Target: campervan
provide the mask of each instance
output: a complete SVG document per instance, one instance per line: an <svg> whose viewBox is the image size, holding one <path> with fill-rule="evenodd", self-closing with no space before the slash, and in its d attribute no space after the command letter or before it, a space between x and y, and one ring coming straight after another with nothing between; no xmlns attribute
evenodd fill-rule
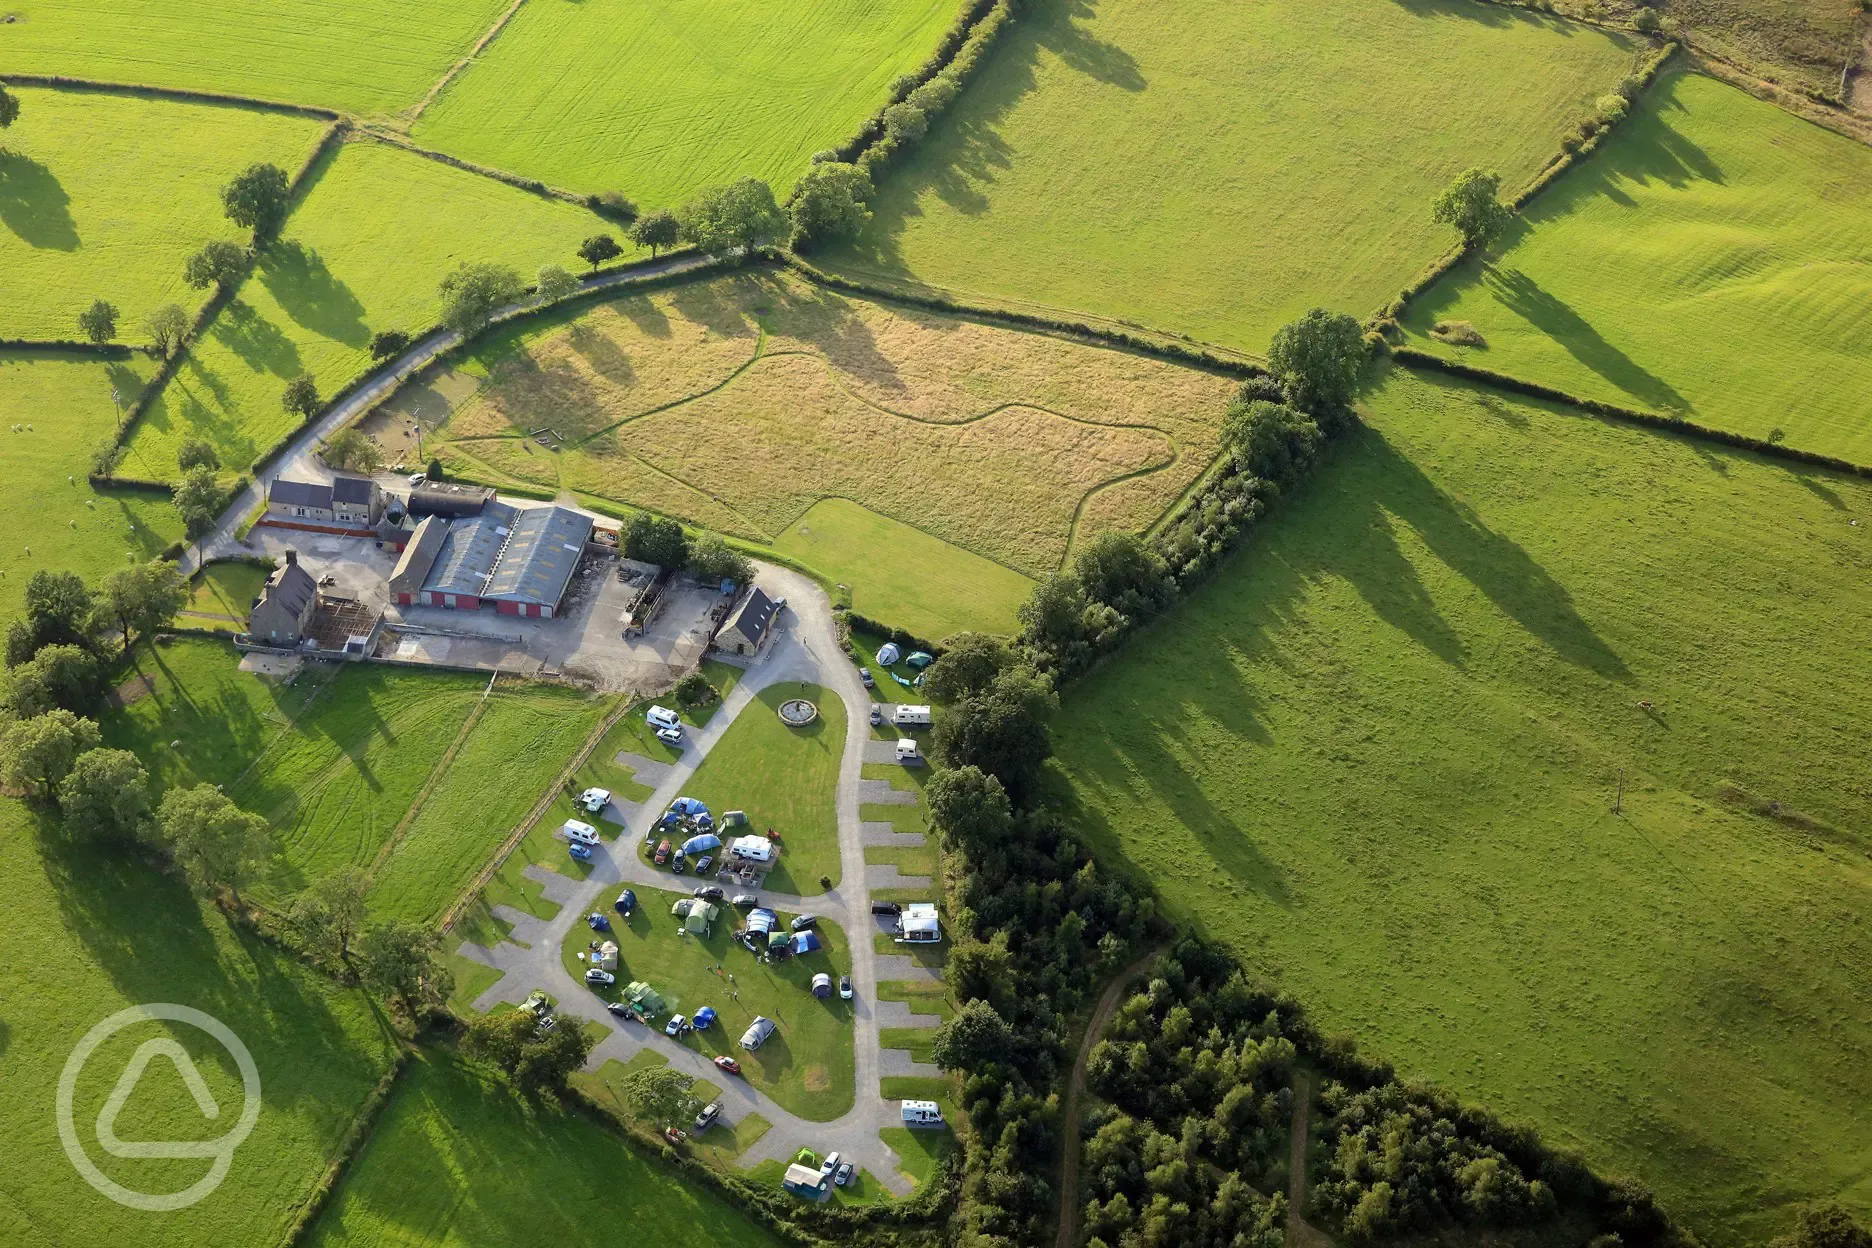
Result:
<svg viewBox="0 0 1872 1248"><path fill-rule="evenodd" d="M563 825L561 831L568 841L590 846L600 845L600 837L594 826L577 820L567 820Z"/></svg>
<svg viewBox="0 0 1872 1248"><path fill-rule="evenodd" d="M901 1104L901 1120L907 1126L943 1126L942 1111L936 1101L922 1100L903 1100Z"/></svg>
<svg viewBox="0 0 1872 1248"><path fill-rule="evenodd" d="M894 708L892 715L892 722L899 727L926 727L932 723L931 707L927 705L899 705Z"/></svg>
<svg viewBox="0 0 1872 1248"><path fill-rule="evenodd" d="M653 705L646 711L646 721L655 728L663 730L680 730L680 720L676 712L659 705Z"/></svg>
<svg viewBox="0 0 1872 1248"><path fill-rule="evenodd" d="M897 762L907 764L913 764L919 761L918 743L913 739L905 738L897 740L895 752Z"/></svg>

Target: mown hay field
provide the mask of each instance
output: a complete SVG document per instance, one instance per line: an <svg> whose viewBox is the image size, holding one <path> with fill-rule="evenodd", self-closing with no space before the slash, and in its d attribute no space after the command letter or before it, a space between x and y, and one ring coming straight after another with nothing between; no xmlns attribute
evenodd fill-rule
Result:
<svg viewBox="0 0 1872 1248"><path fill-rule="evenodd" d="M347 1245L480 1245L592 1241L596 1227L626 1228L629 1242L703 1242L728 1248L777 1245L779 1241L729 1203L653 1162L589 1116L532 1108L490 1073L431 1049L414 1059L366 1147L351 1167L306 1242L319 1248Z"/></svg>
<svg viewBox="0 0 1872 1248"><path fill-rule="evenodd" d="M176 1246L278 1242L322 1175L366 1093L388 1064L392 1047L361 990L341 988L300 964L296 957L198 902L178 879L139 860L67 838L53 817L0 797L0 887L6 895L9 925L0 970L8 1092L0 1101L0 1128L9 1142L5 1198L0 1200L0 1243L124 1242ZM154 1215L115 1203L89 1186L62 1150L53 1105L63 1066L91 1027L128 1006L148 1002L178 1003L206 1011L227 1025L249 1049L261 1077L260 1111L252 1133L234 1155L227 1179L211 1196L185 1209ZM100 1148L94 1124L138 1047L165 1034L185 1049L223 1113L209 1122L167 1061L152 1062L115 1124L123 1140L210 1141L226 1134L243 1107L242 1081L233 1060L211 1037L189 1025L142 1022L114 1034L85 1062L75 1085L72 1120L89 1156L112 1180L149 1194L180 1191L204 1177L208 1159L115 1159Z"/></svg>
<svg viewBox="0 0 1872 1248"><path fill-rule="evenodd" d="M185 258L212 239L246 243L249 235L224 217L220 186L254 161L297 170L323 130L316 120L259 110L90 92L18 88L21 115L0 144L0 337L82 340L76 317L96 299L106 299L119 309L118 341L146 343L145 319L157 306L176 301L192 312L207 300L207 292L191 290L182 279Z"/></svg>
<svg viewBox="0 0 1872 1248"><path fill-rule="evenodd" d="M956 15L959 0L838 0L799 8L735 0L551 0L524 5L490 48L440 95L411 131L422 144L583 192L617 189L645 207L674 207L705 187L746 175L761 178L783 193L805 169L812 152L841 144L886 101L890 81L924 62Z"/></svg>
<svg viewBox="0 0 1872 1248"><path fill-rule="evenodd" d="M1405 326L1429 349L1578 394L1631 406L1680 411L1698 422L1763 438L1779 427L1791 445L1872 464L1872 219L1872 151L1710 78L1681 73L1664 79L1608 145L1537 199L1492 264L1464 264L1409 308ZM1427 336L1436 323L1447 320L1472 323L1486 346L1450 347Z"/></svg>
<svg viewBox="0 0 1872 1248"><path fill-rule="evenodd" d="M1798 88L1832 94L1839 90L1842 67L1857 45L1856 26L1862 7L1856 0L1668 0L1661 8L1686 29L1696 44L1748 66L1758 73Z"/></svg>
<svg viewBox="0 0 1872 1248"><path fill-rule="evenodd" d="M492 345L479 357L489 381L447 423L444 459L459 456L461 466L649 508L754 540L774 541L824 498L839 496L1029 577L1046 574L1086 530L1080 515L1097 498L1100 527L1145 528L1161 514L1214 457L1232 380L1139 355L834 294L785 275L752 274L613 301ZM526 435L545 428L565 450L551 449Z"/></svg>
<svg viewBox="0 0 1872 1248"><path fill-rule="evenodd" d="M359 139L322 158L278 242L269 245L234 300L221 310L133 433L126 472L159 480L176 477L175 450L185 437L200 435L212 440L229 466L243 469L295 426L279 402L287 380L309 372L328 396L372 367L368 347L372 333L392 328L416 334L435 326L440 313L439 281L459 263L489 261L511 265L529 282L544 263L579 265L573 250L597 222L588 212L423 158L386 143Z"/></svg>
<svg viewBox="0 0 1872 1248"><path fill-rule="evenodd" d="M112 389L127 403L137 395L152 369L144 356L113 362L62 352L0 350L0 506L12 518L7 536L0 540L0 621L10 620L23 601L26 585L36 570L73 571L93 583L131 559L150 559L183 535L181 522L167 494L124 490L94 491L87 482L92 445L112 435L116 420Z"/></svg>
<svg viewBox="0 0 1872 1248"><path fill-rule="evenodd" d="M1872 561L1872 484L1393 371L1365 399L1368 421L1210 584L1069 695L1056 727L1063 776L1098 846L1148 872L1171 905L1293 991L1325 1027L1542 1133L1606 1170L1639 1176L1711 1243L1761 1242L1788 1224L1795 1201L1837 1196L1863 1214L1872 1208L1864 1161L1872 1147L1871 839L1861 754L1868 688L1841 675L1864 666Z"/></svg>
<svg viewBox="0 0 1872 1248"><path fill-rule="evenodd" d="M389 6L362 0L302 0L287 6L264 0L182 0L24 0L9 11L20 19L5 28L6 66L10 72L61 75L243 95L347 111L366 116L391 114L416 103L498 18L510 0L416 0Z"/></svg>
<svg viewBox="0 0 1872 1248"><path fill-rule="evenodd" d="M957 103L885 182L858 242L827 256L833 267L896 281L1122 318L1250 351L1264 351L1275 328L1317 304L1366 316L1453 241L1430 217L1431 200L1451 177L1472 164L1496 167L1513 187L1557 155L1562 126L1628 72L1636 45L1550 16L1463 0L1366 0L1324 5L1304 0L1043 1L1029 6Z"/></svg>

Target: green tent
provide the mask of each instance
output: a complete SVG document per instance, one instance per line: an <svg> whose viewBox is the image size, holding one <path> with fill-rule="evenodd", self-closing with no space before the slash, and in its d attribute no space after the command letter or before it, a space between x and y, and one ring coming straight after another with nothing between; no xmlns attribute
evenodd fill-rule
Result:
<svg viewBox="0 0 1872 1248"><path fill-rule="evenodd" d="M686 918L686 924L688 932L706 937L710 933L713 922L719 913L719 907L713 904L697 901L689 907Z"/></svg>

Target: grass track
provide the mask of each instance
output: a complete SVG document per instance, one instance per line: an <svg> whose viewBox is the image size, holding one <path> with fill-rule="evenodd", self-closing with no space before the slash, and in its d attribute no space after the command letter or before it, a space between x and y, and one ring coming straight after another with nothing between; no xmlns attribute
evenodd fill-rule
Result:
<svg viewBox="0 0 1872 1248"><path fill-rule="evenodd" d="M438 283L458 262L495 261L510 264L529 282L543 263L578 264L573 251L596 223L589 213L374 141L358 139L322 159L278 243L269 246L235 300L220 312L132 436L127 472L156 480L176 477L175 450L184 437L200 434L214 442L228 465L243 468L290 430L294 422L280 407L284 383L301 373L312 373L327 396L371 367L368 345L372 333L389 328L417 333L434 326L440 313Z"/></svg>
<svg viewBox="0 0 1872 1248"><path fill-rule="evenodd" d="M507 0L418 0L387 6L364 0L300 0L288 6L261 0L25 0L12 10L23 19L6 30L7 69L20 73L56 74L238 94L349 111L367 116L392 113L417 101L498 17Z"/></svg>
<svg viewBox="0 0 1872 1248"><path fill-rule="evenodd" d="M588 1117L530 1109L490 1076L435 1052L417 1057L368 1144L353 1165L307 1242L315 1248L352 1244L454 1246L591 1241L597 1227L628 1227L630 1242L705 1242L730 1248L779 1243L734 1207L657 1166Z"/></svg>
<svg viewBox="0 0 1872 1248"><path fill-rule="evenodd" d="M581 191L620 190L647 208L676 206L703 188L747 174L769 181L781 195L803 171L812 152L842 143L884 100L891 79L923 62L955 15L957 0L833 0L801 9L730 0L538 0L525 5L487 51L446 90L414 127L413 136L426 145Z"/></svg>
<svg viewBox="0 0 1872 1248"><path fill-rule="evenodd" d="M1491 269L1465 264L1410 307L1406 326L1425 348L1587 396L1639 407L1680 409L1699 422L1760 437L1781 426L1790 444L1863 463L1872 462L1872 352L1872 151L1710 78L1679 73L1658 84L1637 116L1599 153L1542 194ZM1484 335L1486 348L1448 347L1426 336L1437 320L1467 320Z"/></svg>
<svg viewBox="0 0 1872 1248"><path fill-rule="evenodd" d="M289 170L298 169L323 129L309 118L224 106L86 92L20 88L21 115L0 146L0 338L81 339L77 315L100 297L119 307L118 338L145 343L144 321L157 306L174 301L193 311L206 301L206 293L188 288L182 276L185 259L211 238L247 243L247 234L225 218L219 196L220 186L252 162L267 161Z"/></svg>
<svg viewBox="0 0 1872 1248"><path fill-rule="evenodd" d="M1295 992L1328 1030L1349 1030L1412 1076L1431 1078L1656 1187L1665 1203L1714 1243L1758 1242L1786 1225L1794 1201L1833 1196L1872 1211L1864 1160L1872 1146L1872 942L1860 917L1872 901L1871 837L1857 745L1868 709L1864 683L1839 679L1866 649L1871 545L1872 485L1392 372L1367 398L1370 422L1213 582L1070 696L1057 728L1059 756L1095 842L1152 874L1169 903ZM1821 821L1805 828L1742 812L1718 798L1729 782ZM1619 770L1625 768L1625 817L1610 813Z"/></svg>
<svg viewBox="0 0 1872 1248"><path fill-rule="evenodd" d="M1563 123L1627 72L1632 45L1594 30L1531 13L1459 0L1365 0L1323 5L1307 0L1039 0L1005 38L949 115L890 177L874 203L875 217L855 245L827 257L834 268L1127 319L1251 351L1264 350L1274 328L1318 303L1365 316L1450 243L1428 215L1433 196L1467 165L1495 166L1515 185L1555 155Z"/></svg>

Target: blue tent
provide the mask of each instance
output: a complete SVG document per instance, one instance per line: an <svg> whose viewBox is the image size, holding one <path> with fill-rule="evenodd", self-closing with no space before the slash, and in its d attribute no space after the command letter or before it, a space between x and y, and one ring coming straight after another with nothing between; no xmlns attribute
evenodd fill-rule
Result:
<svg viewBox="0 0 1872 1248"><path fill-rule="evenodd" d="M681 848L682 852L685 856L695 856L702 853L719 849L722 843L719 837L711 833L704 833L690 838L684 842Z"/></svg>
<svg viewBox="0 0 1872 1248"><path fill-rule="evenodd" d="M675 811L669 811L659 821L658 826L666 828L673 827L680 823L681 818Z"/></svg>
<svg viewBox="0 0 1872 1248"><path fill-rule="evenodd" d="M758 908L750 911L745 925L749 931L764 934L772 930L778 924L777 916L772 911Z"/></svg>
<svg viewBox="0 0 1872 1248"><path fill-rule="evenodd" d="M694 817L695 821L697 827L706 831L713 828L713 822L712 818L708 812L704 811Z"/></svg>
<svg viewBox="0 0 1872 1248"><path fill-rule="evenodd" d="M792 938L793 949L796 954L804 954L818 950L822 947L817 933L810 931L795 933Z"/></svg>
<svg viewBox="0 0 1872 1248"><path fill-rule="evenodd" d="M692 1022L696 1030L704 1030L710 1027L717 1019L716 1011L711 1007L703 1007L694 1014Z"/></svg>
<svg viewBox="0 0 1872 1248"><path fill-rule="evenodd" d="M917 651L912 653L905 659L905 663L914 669L920 670L929 666L935 661L933 656L923 651Z"/></svg>
<svg viewBox="0 0 1872 1248"><path fill-rule="evenodd" d="M681 815L707 814L707 807L698 800L684 796L674 800L669 808L671 812Z"/></svg>

